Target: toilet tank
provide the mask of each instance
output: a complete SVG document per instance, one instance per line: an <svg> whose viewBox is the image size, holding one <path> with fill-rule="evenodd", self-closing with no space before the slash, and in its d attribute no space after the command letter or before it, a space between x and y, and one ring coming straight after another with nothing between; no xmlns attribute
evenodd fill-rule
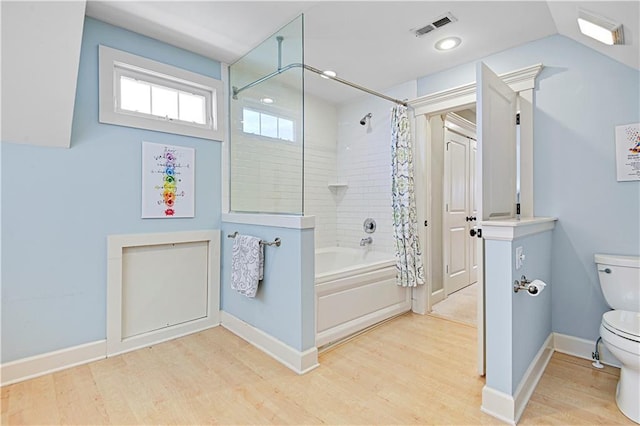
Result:
<svg viewBox="0 0 640 426"><path fill-rule="evenodd" d="M594 257L598 272L599 280L603 294L607 303L612 309L636 312L640 312L640 256L630 256L599 254L595 254Z"/></svg>

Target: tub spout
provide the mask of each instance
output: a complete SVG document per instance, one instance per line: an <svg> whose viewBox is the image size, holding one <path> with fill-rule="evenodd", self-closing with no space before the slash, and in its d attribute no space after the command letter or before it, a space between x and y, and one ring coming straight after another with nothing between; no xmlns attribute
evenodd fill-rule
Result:
<svg viewBox="0 0 640 426"><path fill-rule="evenodd" d="M373 241L372 237L369 237L361 239L360 243L360 247L361 246L369 245L373 243Z"/></svg>

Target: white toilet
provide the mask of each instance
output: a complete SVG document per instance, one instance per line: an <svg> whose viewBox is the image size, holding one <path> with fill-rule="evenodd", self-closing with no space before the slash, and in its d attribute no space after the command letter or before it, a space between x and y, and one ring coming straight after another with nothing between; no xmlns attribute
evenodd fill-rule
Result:
<svg viewBox="0 0 640 426"><path fill-rule="evenodd" d="M622 365L616 395L616 402L622 413L637 423L640 423L640 257L597 254L594 256L597 266L600 284L606 301L613 310L603 314L600 329L600 335L607 349L619 360Z"/></svg>

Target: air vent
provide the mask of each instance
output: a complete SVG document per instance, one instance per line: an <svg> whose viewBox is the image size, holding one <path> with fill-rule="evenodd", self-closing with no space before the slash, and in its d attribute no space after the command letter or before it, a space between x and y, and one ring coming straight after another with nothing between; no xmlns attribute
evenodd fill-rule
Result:
<svg viewBox="0 0 640 426"><path fill-rule="evenodd" d="M446 25L453 22L455 22L458 20L449 12L435 19L429 24L423 27L416 29L412 29L416 37L420 37Z"/></svg>
<svg viewBox="0 0 640 426"><path fill-rule="evenodd" d="M446 16L432 23L432 25L438 28L439 28L451 22L452 22L450 18Z"/></svg>
<svg viewBox="0 0 640 426"><path fill-rule="evenodd" d="M416 37L419 37L428 33L436 29L432 24L430 24L426 26L417 30L415 30L415 33Z"/></svg>

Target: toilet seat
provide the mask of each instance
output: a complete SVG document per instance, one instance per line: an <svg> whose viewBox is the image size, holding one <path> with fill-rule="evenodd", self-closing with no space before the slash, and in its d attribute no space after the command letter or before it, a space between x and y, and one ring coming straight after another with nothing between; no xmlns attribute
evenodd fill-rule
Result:
<svg viewBox="0 0 640 426"><path fill-rule="evenodd" d="M613 310L603 314L602 319L602 324L608 331L621 337L640 344L640 313L621 310Z"/></svg>

